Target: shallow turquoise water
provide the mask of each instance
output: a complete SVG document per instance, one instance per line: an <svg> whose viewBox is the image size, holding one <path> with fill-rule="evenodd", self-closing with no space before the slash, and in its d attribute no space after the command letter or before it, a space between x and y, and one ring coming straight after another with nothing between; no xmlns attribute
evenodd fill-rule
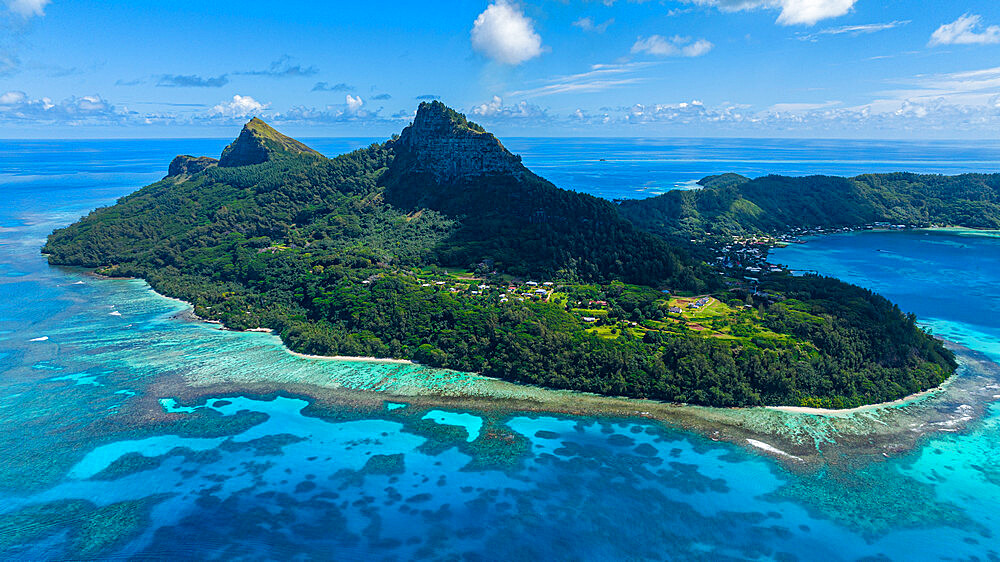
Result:
<svg viewBox="0 0 1000 562"><path fill-rule="evenodd" d="M155 178L174 152L200 152L187 141L100 144L86 153L22 144L3 189L0 217L0 516L0 552L4 558L35 559L134 557L193 559L215 558L558 559L618 560L623 558L782 559L986 559L997 556L1000 412L996 407L964 433L943 431L906 456L808 475L793 474L754 452L652 424L609 419L420 407L396 396L374 409L315 403L289 392L272 395L224 392L193 403L178 401L176 391L192 381L260 381L279 392L289 380L335 381L347 388L402 391L429 387L467 391L483 384L472 376L403 366L313 361L286 354L269 335L226 332L173 318L185 306L152 294L141 281L97 281L78 271L48 267L37 251L48 231ZM925 319L936 332L988 353L997 354L998 242L953 235L865 234L820 239L776 253L777 260L793 264L808 257L811 267L881 291ZM580 140L562 153L549 148L530 157L570 175L573 158L608 149ZM641 153L623 167L643 169Z"/></svg>

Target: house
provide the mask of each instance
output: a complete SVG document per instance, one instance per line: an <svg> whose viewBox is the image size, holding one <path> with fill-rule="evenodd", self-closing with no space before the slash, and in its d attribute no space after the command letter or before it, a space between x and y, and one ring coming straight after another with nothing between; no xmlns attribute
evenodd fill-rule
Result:
<svg viewBox="0 0 1000 562"><path fill-rule="evenodd" d="M533 281L530 281L526 282L526 285L531 286L537 286L538 284L538 283Z"/></svg>
<svg viewBox="0 0 1000 562"><path fill-rule="evenodd" d="M708 297L702 297L695 302L688 304L687 308L695 309L699 309L710 304L712 298Z"/></svg>
<svg viewBox="0 0 1000 562"><path fill-rule="evenodd" d="M592 323L597 321L597 317L584 316L582 319L583 321L588 323Z"/></svg>
<svg viewBox="0 0 1000 562"><path fill-rule="evenodd" d="M551 282L544 282L543 285L546 286L553 286L553 283Z"/></svg>
<svg viewBox="0 0 1000 562"><path fill-rule="evenodd" d="M673 307L669 307L668 311L669 313L680 314L682 313L682 309L680 307L672 306Z"/></svg>

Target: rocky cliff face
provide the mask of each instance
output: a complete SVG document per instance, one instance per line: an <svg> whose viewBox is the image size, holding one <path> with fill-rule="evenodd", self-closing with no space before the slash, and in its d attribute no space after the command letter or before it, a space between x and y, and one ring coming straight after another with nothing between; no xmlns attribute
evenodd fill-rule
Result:
<svg viewBox="0 0 1000 562"><path fill-rule="evenodd" d="M258 164L282 157L297 156L305 154L322 158L319 153L300 142L280 133L258 118L254 118L245 125L238 138L224 149L218 164L222 167L233 167Z"/></svg>
<svg viewBox="0 0 1000 562"><path fill-rule="evenodd" d="M452 183L459 180L485 176L502 175L520 177L527 171L521 163L521 158L507 151L497 138L440 102L433 102L420 104L414 122L404 129L398 139L391 143L397 157L396 168L404 168L408 173L427 174L440 183Z"/></svg>
<svg viewBox="0 0 1000 562"><path fill-rule="evenodd" d="M168 176L176 176L184 174L194 174L205 170L218 164L218 160L208 157L197 157L186 155L179 155L172 160L168 169Z"/></svg>

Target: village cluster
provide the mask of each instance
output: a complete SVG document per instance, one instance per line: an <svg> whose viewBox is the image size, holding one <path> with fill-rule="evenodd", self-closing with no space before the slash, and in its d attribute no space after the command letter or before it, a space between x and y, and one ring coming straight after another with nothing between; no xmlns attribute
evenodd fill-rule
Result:
<svg viewBox="0 0 1000 562"><path fill-rule="evenodd" d="M803 243L800 237L867 230L905 230L919 227L915 225L894 224L887 222L876 222L856 227L824 228L792 228L787 233L775 236L765 235L741 236L733 236L730 242L716 247L714 265L736 274L752 284L758 284L762 275L785 272L784 267L767 261L770 248L783 245Z"/></svg>
<svg viewBox="0 0 1000 562"><path fill-rule="evenodd" d="M465 293L472 296L479 296L501 291L498 296L501 303L507 302L513 299L524 301L528 299L548 301L554 290L554 283L550 281L541 282L529 281L522 283L506 283L498 285L483 283L478 279L471 278L452 282L444 281L425 282L420 285L424 287L436 287L451 293Z"/></svg>

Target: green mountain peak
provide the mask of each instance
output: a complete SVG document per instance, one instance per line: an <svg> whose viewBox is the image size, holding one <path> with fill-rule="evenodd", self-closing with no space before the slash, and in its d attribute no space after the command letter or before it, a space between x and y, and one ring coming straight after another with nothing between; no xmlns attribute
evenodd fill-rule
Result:
<svg viewBox="0 0 1000 562"><path fill-rule="evenodd" d="M456 133L461 132L486 133L485 129L476 123L469 121L465 115L456 111L442 102L436 100L429 102L422 102L418 107L413 125L416 129L434 131L440 133Z"/></svg>
<svg viewBox="0 0 1000 562"><path fill-rule="evenodd" d="M321 154L298 141L279 132L259 118L253 117L243 128L239 136L229 145L224 150L218 163L219 167L233 167L257 164L281 158L296 157L306 155L323 158Z"/></svg>

